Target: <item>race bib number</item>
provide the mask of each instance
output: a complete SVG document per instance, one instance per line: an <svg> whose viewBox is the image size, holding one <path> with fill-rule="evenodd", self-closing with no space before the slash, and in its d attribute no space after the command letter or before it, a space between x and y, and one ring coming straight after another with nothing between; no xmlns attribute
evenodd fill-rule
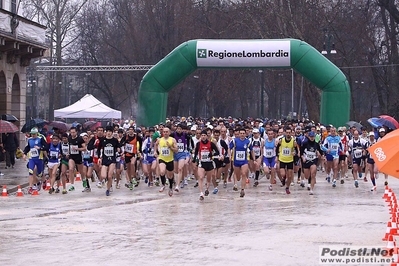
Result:
<svg viewBox="0 0 399 266"><path fill-rule="evenodd" d="M338 150L339 145L336 143L332 143L331 146L331 150L335 151L339 151Z"/></svg>
<svg viewBox="0 0 399 266"><path fill-rule="evenodd" d="M201 161L205 162L206 161L210 161L210 153L207 151L202 151L201 154Z"/></svg>
<svg viewBox="0 0 399 266"><path fill-rule="evenodd" d="M116 162L120 162L121 158L120 157L116 157Z"/></svg>
<svg viewBox="0 0 399 266"><path fill-rule="evenodd" d="M361 158L362 156L362 150L357 149L355 150L354 151L354 157L357 158Z"/></svg>
<svg viewBox="0 0 399 266"><path fill-rule="evenodd" d="M239 161L244 161L245 159L245 151L236 151L236 160Z"/></svg>
<svg viewBox="0 0 399 266"><path fill-rule="evenodd" d="M70 154L79 154L78 145L70 145Z"/></svg>
<svg viewBox="0 0 399 266"><path fill-rule="evenodd" d="M162 156L166 157L170 156L170 149L166 147L163 147L161 150L161 152Z"/></svg>
<svg viewBox="0 0 399 266"><path fill-rule="evenodd" d="M183 152L184 150L184 143L177 143L178 151L179 152Z"/></svg>
<svg viewBox="0 0 399 266"><path fill-rule="evenodd" d="M253 149L255 156L260 156L260 147L253 147Z"/></svg>
<svg viewBox="0 0 399 266"><path fill-rule="evenodd" d="M290 156L291 154L291 148L283 148L282 151L282 155L285 156Z"/></svg>
<svg viewBox="0 0 399 266"><path fill-rule="evenodd" d="M97 149L94 149L94 157L97 158L98 158Z"/></svg>
<svg viewBox="0 0 399 266"><path fill-rule="evenodd" d="M69 151L69 147L67 146L62 146L62 151L64 155L68 155Z"/></svg>
<svg viewBox="0 0 399 266"><path fill-rule="evenodd" d="M104 147L104 155L108 157L112 157L114 154L114 149L111 145L111 147Z"/></svg>
<svg viewBox="0 0 399 266"><path fill-rule="evenodd" d="M83 158L87 159L90 158L90 151L84 151L83 154Z"/></svg>
<svg viewBox="0 0 399 266"><path fill-rule="evenodd" d="M306 155L306 160L309 161L314 161L312 160L316 159L316 154L313 152L307 152Z"/></svg>
<svg viewBox="0 0 399 266"><path fill-rule="evenodd" d="M39 156L39 152L36 148L32 148L30 151L31 157L34 158Z"/></svg>
<svg viewBox="0 0 399 266"><path fill-rule="evenodd" d="M125 147L125 151L128 153L133 153L134 145L130 144L126 144Z"/></svg>
<svg viewBox="0 0 399 266"><path fill-rule="evenodd" d="M272 149L266 149L265 152L265 156L266 158L270 158L274 157L274 150Z"/></svg>
<svg viewBox="0 0 399 266"><path fill-rule="evenodd" d="M51 158L58 158L58 152L56 151L50 151L50 154L49 154Z"/></svg>
<svg viewBox="0 0 399 266"><path fill-rule="evenodd" d="M148 156L150 157L154 157L154 151L152 148L149 153L148 151Z"/></svg>

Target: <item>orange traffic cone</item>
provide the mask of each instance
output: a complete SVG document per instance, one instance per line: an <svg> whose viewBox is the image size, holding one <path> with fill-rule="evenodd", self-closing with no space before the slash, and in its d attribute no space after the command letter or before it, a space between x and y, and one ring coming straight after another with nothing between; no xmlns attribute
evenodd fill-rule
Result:
<svg viewBox="0 0 399 266"><path fill-rule="evenodd" d="M34 190L33 190L31 195L34 196L35 196L39 195L38 191L36 189Z"/></svg>
<svg viewBox="0 0 399 266"><path fill-rule="evenodd" d="M50 190L51 186L49 178L48 180L47 178L45 190Z"/></svg>
<svg viewBox="0 0 399 266"><path fill-rule="evenodd" d="M389 235L388 240L387 246L386 249L388 252L388 254L393 254L389 252L391 251L389 250L393 250L396 249L396 244L394 240L393 235Z"/></svg>
<svg viewBox="0 0 399 266"><path fill-rule="evenodd" d="M18 197L22 197L23 195L23 193L21 189L20 185L18 185L18 188L16 196Z"/></svg>
<svg viewBox="0 0 399 266"><path fill-rule="evenodd" d="M398 235L397 228L397 221L396 217L391 220L391 225L390 234L393 235Z"/></svg>
<svg viewBox="0 0 399 266"><path fill-rule="evenodd" d="M394 194L392 191L392 189L389 189L387 195L387 197L385 199L386 202L388 202L392 199L391 198Z"/></svg>
<svg viewBox="0 0 399 266"><path fill-rule="evenodd" d="M81 178L81 174L78 172L77 171L75 181L82 181Z"/></svg>
<svg viewBox="0 0 399 266"><path fill-rule="evenodd" d="M9 196L8 195L8 192L6 186L6 185L3 186L2 195L0 196L5 197Z"/></svg>
<svg viewBox="0 0 399 266"><path fill-rule="evenodd" d="M391 266L396 266L399 264L397 264L399 261L398 249L396 246L393 251L392 257Z"/></svg>
<svg viewBox="0 0 399 266"><path fill-rule="evenodd" d="M383 241L387 241L390 235L390 232L392 227L392 223L390 221L387 223L387 227L386 232L384 238L382 238Z"/></svg>
<svg viewBox="0 0 399 266"><path fill-rule="evenodd" d="M385 188L384 194L382 198L385 199L387 198L389 190L389 188L387 185Z"/></svg>

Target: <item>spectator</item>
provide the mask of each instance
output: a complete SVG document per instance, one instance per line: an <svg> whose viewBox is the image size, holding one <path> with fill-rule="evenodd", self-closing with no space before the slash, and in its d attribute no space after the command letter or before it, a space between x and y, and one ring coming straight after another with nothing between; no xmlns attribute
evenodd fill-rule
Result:
<svg viewBox="0 0 399 266"><path fill-rule="evenodd" d="M15 154L17 149L19 149L19 142L15 133L4 133L2 137L3 143L3 153L5 153L6 165L6 170L9 166L10 167L14 168L15 162Z"/></svg>

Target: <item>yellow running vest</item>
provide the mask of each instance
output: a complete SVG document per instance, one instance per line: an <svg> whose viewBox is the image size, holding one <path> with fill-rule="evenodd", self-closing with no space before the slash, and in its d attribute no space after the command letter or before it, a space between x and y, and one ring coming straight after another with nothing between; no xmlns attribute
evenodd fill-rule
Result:
<svg viewBox="0 0 399 266"><path fill-rule="evenodd" d="M285 138L286 137L282 138L280 147L279 148L279 161L283 162L284 163L290 163L294 161L293 151L294 151L294 140L293 136L289 142L286 142Z"/></svg>
<svg viewBox="0 0 399 266"><path fill-rule="evenodd" d="M170 145L171 147L173 144L173 138L171 137L168 138L166 142L166 140L162 137L159 141L159 159L163 160L165 162L170 162L174 160L174 154L172 150L167 146L167 141Z"/></svg>

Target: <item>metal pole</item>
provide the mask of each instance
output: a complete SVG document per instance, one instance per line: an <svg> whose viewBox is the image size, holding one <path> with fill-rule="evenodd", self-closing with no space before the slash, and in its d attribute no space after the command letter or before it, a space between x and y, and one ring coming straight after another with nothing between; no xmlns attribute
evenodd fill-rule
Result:
<svg viewBox="0 0 399 266"><path fill-rule="evenodd" d="M259 70L259 72L261 76L260 93L261 91L260 96L260 115L262 119L265 117L264 112L264 79L263 70Z"/></svg>
<svg viewBox="0 0 399 266"><path fill-rule="evenodd" d="M292 100L291 107L291 111L292 113L291 114L293 119L294 111L294 71L295 70L291 69L292 75L292 82L291 97L291 102Z"/></svg>

